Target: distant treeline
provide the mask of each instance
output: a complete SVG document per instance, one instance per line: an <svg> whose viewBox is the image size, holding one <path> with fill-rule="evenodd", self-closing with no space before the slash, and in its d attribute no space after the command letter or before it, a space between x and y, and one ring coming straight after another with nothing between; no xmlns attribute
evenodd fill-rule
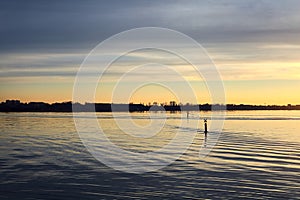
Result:
<svg viewBox="0 0 300 200"><path fill-rule="evenodd" d="M132 104L121 104L99 103L86 103L84 104L68 102L56 103L51 104L42 102L38 102L22 103L18 100L8 100L5 102L0 103L0 112L70 112L74 111L79 112L94 112L92 111L101 112L118 112L127 111L132 112L155 111L195 111L228 110L286 110L300 110L300 105L291 105L289 104L285 106L273 105L246 105L242 104L238 105L233 104L221 105L217 104L211 105L212 104L186 105L156 105Z"/></svg>

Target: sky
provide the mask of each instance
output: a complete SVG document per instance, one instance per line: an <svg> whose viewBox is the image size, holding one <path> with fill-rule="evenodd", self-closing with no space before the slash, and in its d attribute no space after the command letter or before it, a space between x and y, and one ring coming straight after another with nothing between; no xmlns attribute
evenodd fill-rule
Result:
<svg viewBox="0 0 300 200"><path fill-rule="evenodd" d="M25 1L3 0L0 5L0 102L9 99L18 99L24 102L36 101L53 102L72 101L74 81L81 64L89 53L101 42L121 32L135 28L148 27L160 27L178 31L190 37L203 46L219 72L224 84L227 103L244 104L300 104L300 1L296 0L224 0L214 1L210 0L192 1L151 1L147 0L111 1L42 1ZM184 103L212 103L210 93L203 78L193 72L193 68L181 60L167 53L158 51L143 51L133 52L116 61L106 73L95 94L97 102L125 102L146 103L155 101L160 102L168 102L172 100ZM114 90L116 83L129 68L137 65L142 61L159 62L163 59L168 66L144 66L135 71L122 82L121 90ZM183 80L172 70L179 68L195 93L196 101L183 86ZM164 86L164 82L172 85L182 92L175 92ZM125 88L133 88L139 85L128 95ZM194 49L188 49L192 53Z"/></svg>

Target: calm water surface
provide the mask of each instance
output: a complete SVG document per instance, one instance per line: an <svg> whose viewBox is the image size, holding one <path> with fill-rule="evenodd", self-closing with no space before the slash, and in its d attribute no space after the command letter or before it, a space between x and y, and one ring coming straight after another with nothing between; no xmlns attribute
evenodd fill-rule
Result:
<svg viewBox="0 0 300 200"><path fill-rule="evenodd" d="M199 153L203 140L203 134L199 133L188 150L178 159L170 165L157 171L143 174L130 174L112 169L97 161L86 149L82 143L76 131L71 113L0 113L0 199L124 199L128 198L145 199L158 199L162 198L177 199L183 199L187 198L200 199L300 199L300 111L240 111L227 113L223 132L217 144L207 157L203 159L199 158ZM173 138L176 129L181 128L185 130L182 134L188 135L192 131L198 131L194 128L178 126L181 114L177 113L173 114L169 113L166 125L157 135L151 138L133 138L121 132L116 125L110 113L97 113L99 122L108 135L109 139L122 148L131 151L147 152L160 148ZM132 113L132 117L135 123L143 126L149 124L148 113ZM201 117L209 116L209 113L190 113L190 121L197 120ZM121 119L122 113L118 113Z"/></svg>

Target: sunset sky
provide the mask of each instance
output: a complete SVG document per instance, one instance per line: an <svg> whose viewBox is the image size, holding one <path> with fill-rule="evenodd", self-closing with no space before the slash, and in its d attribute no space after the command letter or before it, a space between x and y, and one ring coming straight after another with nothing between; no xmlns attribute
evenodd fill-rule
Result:
<svg viewBox="0 0 300 200"><path fill-rule="evenodd" d="M97 44L114 35L126 30L141 27L161 27L175 30L183 33L197 41L204 47L216 66L223 80L226 94L226 102L238 104L300 104L300 1L296 0L268 1L261 0L179 1L147 1L143 0L125 1L18 1L0 1L0 84L1 101L8 99L18 99L24 102L34 101L55 102L68 101L72 99L73 84L77 72L85 57ZM150 56L159 62L160 56L169 58L171 66L177 66L188 76L188 80L196 92L198 102L194 102L188 97L182 100L177 100L175 94L163 87L153 84L140 88L134 92L129 100L119 95L117 102L124 102L128 101L146 103L155 101L160 102L168 102L172 100L195 103L210 103L209 93L206 88L204 80L193 75L189 66L166 55L153 51L141 51L119 60L111 70L107 72L106 79L97 90L96 101L101 102L111 102L111 94L115 79L114 73L123 71L126 66L136 65L141 58L148 60ZM161 79L166 82L170 82L179 89L182 83L176 77L169 73L167 68L158 66L141 70L124 82L125 86L135 84L146 79L150 81Z"/></svg>

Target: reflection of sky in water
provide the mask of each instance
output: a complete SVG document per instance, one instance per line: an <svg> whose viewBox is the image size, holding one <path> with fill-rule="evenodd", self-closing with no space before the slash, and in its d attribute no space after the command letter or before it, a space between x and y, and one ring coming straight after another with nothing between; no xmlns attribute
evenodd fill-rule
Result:
<svg viewBox="0 0 300 200"><path fill-rule="evenodd" d="M177 161L159 171L138 175L129 174L113 170L100 163L89 154L81 142L75 129L71 113L1 113L0 118L0 160L1 164L0 177L0 197L21 198L37 198L41 199L66 198L126 198L130 197L143 198L215 198L219 197L230 198L267 198L267 197L292 199L299 196L300 144L299 127L300 111L240 111L236 112L227 112L228 120L225 121L224 130L217 145L205 159L199 159L199 152L203 139L203 135L199 133L190 147ZM98 113L99 121L105 130L111 130L107 136L122 148L133 151L146 152L165 145L173 136L176 129L181 128L183 133L188 137L190 131L196 131L186 122L184 127L180 127L180 113L168 114L167 124L160 133L150 138L143 139L137 138L121 133L111 117L111 113ZM147 113L131 113L134 122L142 126L148 125L149 121ZM210 112L196 113L191 111L189 122L208 116ZM201 119L199 129L203 130L203 123Z"/></svg>

